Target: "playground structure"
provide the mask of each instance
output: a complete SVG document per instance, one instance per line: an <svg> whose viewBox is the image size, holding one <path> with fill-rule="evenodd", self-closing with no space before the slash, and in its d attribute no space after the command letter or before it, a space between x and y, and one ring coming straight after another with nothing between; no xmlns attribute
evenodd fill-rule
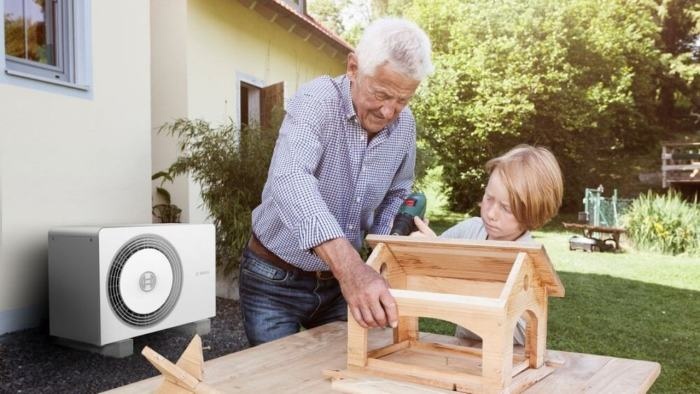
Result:
<svg viewBox="0 0 700 394"><path fill-rule="evenodd" d="M625 231L621 224L621 215L630 204L632 200L619 198L615 188L611 197L607 198L603 197L604 188L601 184L598 188L586 188L583 197L584 211L580 212L578 218L581 223L563 223L564 227L568 229L583 230L583 236L572 236L569 241L570 250L580 249L586 251L600 251L619 250L619 237Z"/></svg>
<svg viewBox="0 0 700 394"><path fill-rule="evenodd" d="M664 188L691 184L700 185L700 142L683 142L679 143L667 142L662 144L662 185Z"/></svg>

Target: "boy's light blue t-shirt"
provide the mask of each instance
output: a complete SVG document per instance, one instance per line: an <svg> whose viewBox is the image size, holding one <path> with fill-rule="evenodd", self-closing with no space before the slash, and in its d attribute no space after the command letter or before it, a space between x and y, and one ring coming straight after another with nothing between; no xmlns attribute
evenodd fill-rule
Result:
<svg viewBox="0 0 700 394"><path fill-rule="evenodd" d="M457 239L482 240L486 240L488 235L485 227L482 218L478 217L472 217L461 222L448 229L439 236L440 238ZM530 232L526 231L522 236L514 241L516 242L533 243L534 241Z"/></svg>
<svg viewBox="0 0 700 394"><path fill-rule="evenodd" d="M452 239L486 240L488 235L482 219L479 217L473 217L463 221L448 229L439 236L441 238ZM525 345L526 323L521 317L518 322L514 331L514 343L521 345ZM458 325L455 334L458 338L476 339L482 339L470 331ZM534 243L531 233L527 231L514 242Z"/></svg>

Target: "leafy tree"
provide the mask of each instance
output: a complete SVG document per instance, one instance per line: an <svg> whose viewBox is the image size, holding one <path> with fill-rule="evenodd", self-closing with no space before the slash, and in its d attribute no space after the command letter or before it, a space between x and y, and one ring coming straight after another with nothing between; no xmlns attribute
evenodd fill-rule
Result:
<svg viewBox="0 0 700 394"><path fill-rule="evenodd" d="M485 176L482 167L485 161L522 142L549 146L559 158L566 180L565 205L578 206L583 188L588 185L619 182L620 173L626 171L628 157L655 146L663 131L662 124L656 115L659 72L664 70L661 51L657 47L660 29L655 19L656 5L648 2L602 2L591 0L516 0L492 2L486 0L465 2L452 0L438 2L415 0L406 14L426 29L433 40L436 71L411 107L428 132L423 136L439 157L455 209L469 209L479 198L484 186Z"/></svg>
<svg viewBox="0 0 700 394"><path fill-rule="evenodd" d="M347 6L349 0L334 1L336 0L315 0L308 3L308 11L314 18L325 26L338 34L342 35L345 31L345 26L344 26L341 14L343 9Z"/></svg>
<svg viewBox="0 0 700 394"><path fill-rule="evenodd" d="M435 160L443 166L443 176L454 209L467 210L480 198L485 182L483 163L519 143L541 144L552 149L560 161L565 177L565 208L579 207L582 189L600 184L620 188L623 195L640 191L630 186L635 183L639 157L658 151L658 142L688 124L688 114L700 111L700 4L695 0L507 0L495 2L488 0L367 0L371 12L365 22L354 26L357 31L378 16L399 15L414 20L425 29L433 42L435 73L422 87L411 106L420 124L420 146L434 151ZM355 0L345 6L357 7Z"/></svg>
<svg viewBox="0 0 700 394"><path fill-rule="evenodd" d="M660 76L660 84L658 114L664 121L673 122L677 117L686 115L693 110L700 111L700 68L697 63L700 56L700 46L698 39L700 32L700 4L695 0L660 0L658 11L658 22L662 28L658 46L663 53L662 59L666 68L670 72L662 72ZM674 112L680 110L680 115Z"/></svg>

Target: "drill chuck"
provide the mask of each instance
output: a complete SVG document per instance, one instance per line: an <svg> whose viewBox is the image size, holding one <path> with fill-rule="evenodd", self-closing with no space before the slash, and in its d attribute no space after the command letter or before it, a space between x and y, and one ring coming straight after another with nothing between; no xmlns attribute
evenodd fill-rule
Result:
<svg viewBox="0 0 700 394"><path fill-rule="evenodd" d="M390 235L408 235L417 230L414 221L414 216L403 213L399 213L395 218L393 226Z"/></svg>

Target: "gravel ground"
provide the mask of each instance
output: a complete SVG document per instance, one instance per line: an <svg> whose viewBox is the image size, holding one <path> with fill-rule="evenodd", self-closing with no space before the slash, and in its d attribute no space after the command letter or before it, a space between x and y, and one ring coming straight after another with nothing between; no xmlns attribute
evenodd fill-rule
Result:
<svg viewBox="0 0 700 394"><path fill-rule="evenodd" d="M0 337L0 393L92 393L107 390L157 375L158 371L140 354L143 347L147 345L174 363L192 338L173 330L166 330L134 338L134 355L120 359L109 358L96 354L67 348L52 344L48 332L48 326L7 334ZM217 316L211 320L211 332L203 337L204 359L207 360L238 351L248 347L248 343L243 330L238 302L218 297L216 303Z"/></svg>

